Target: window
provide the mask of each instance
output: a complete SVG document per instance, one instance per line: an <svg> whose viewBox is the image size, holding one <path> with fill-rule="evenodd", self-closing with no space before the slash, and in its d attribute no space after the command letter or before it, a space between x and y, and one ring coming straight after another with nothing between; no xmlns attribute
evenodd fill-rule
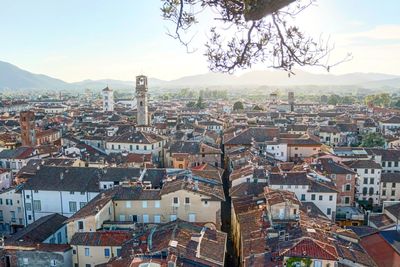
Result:
<svg viewBox="0 0 400 267"><path fill-rule="evenodd" d="M4 204L3 203L3 201L0 197L0 205Z"/></svg>
<svg viewBox="0 0 400 267"><path fill-rule="evenodd" d="M154 215L154 223L160 223L161 222L161 218L160 215Z"/></svg>
<svg viewBox="0 0 400 267"><path fill-rule="evenodd" d="M331 174L331 178L334 179L336 179L336 174Z"/></svg>
<svg viewBox="0 0 400 267"><path fill-rule="evenodd" d="M86 204L86 202L80 202L80 209L82 209Z"/></svg>
<svg viewBox="0 0 400 267"><path fill-rule="evenodd" d="M139 150L139 145L136 145L136 150Z"/></svg>
<svg viewBox="0 0 400 267"><path fill-rule="evenodd" d="M382 190L382 195L385 196L386 196L386 190L384 190L386 189Z"/></svg>
<svg viewBox="0 0 400 267"><path fill-rule="evenodd" d="M368 178L364 178L363 180L363 184L368 184Z"/></svg>
<svg viewBox="0 0 400 267"><path fill-rule="evenodd" d="M77 250L73 249L73 254L76 255L76 251Z"/></svg>
<svg viewBox="0 0 400 267"><path fill-rule="evenodd" d="M383 182L383 188L386 188L386 182Z"/></svg>
<svg viewBox="0 0 400 267"><path fill-rule="evenodd" d="M170 221L175 221L177 219L177 215L173 214L171 215L170 216Z"/></svg>
<svg viewBox="0 0 400 267"><path fill-rule="evenodd" d="M396 161L394 163L394 167L398 167L399 164L398 163L400 162Z"/></svg>
<svg viewBox="0 0 400 267"><path fill-rule="evenodd" d="M160 201L155 201L155 203L154 204L156 205L154 205L156 209L157 208L160 208Z"/></svg>
<svg viewBox="0 0 400 267"><path fill-rule="evenodd" d="M121 249L119 247L117 250L117 257L120 257L121 253Z"/></svg>
<svg viewBox="0 0 400 267"><path fill-rule="evenodd" d="M368 174L368 169L364 169L364 173L367 174Z"/></svg>
<svg viewBox="0 0 400 267"><path fill-rule="evenodd" d="M392 188L395 188L396 187L396 183L392 183Z"/></svg>
<svg viewBox="0 0 400 267"><path fill-rule="evenodd" d="M188 205L190 204L190 198L189 197L185 197L185 204Z"/></svg>
<svg viewBox="0 0 400 267"><path fill-rule="evenodd" d="M85 256L90 256L90 249L89 248L85 248Z"/></svg>
<svg viewBox="0 0 400 267"><path fill-rule="evenodd" d="M91 264L85 264L85 267L91 267Z"/></svg>
<svg viewBox="0 0 400 267"><path fill-rule="evenodd" d="M31 203L26 203L25 206L27 211L31 211L32 210L32 206Z"/></svg>
<svg viewBox="0 0 400 267"><path fill-rule="evenodd" d="M395 196L395 190L392 190L391 192L391 196Z"/></svg>
<svg viewBox="0 0 400 267"><path fill-rule="evenodd" d="M370 178L370 184L374 184L374 178Z"/></svg>
<svg viewBox="0 0 400 267"><path fill-rule="evenodd" d="M62 237L61 232L58 232L57 235L57 243L60 244L62 243Z"/></svg>
<svg viewBox="0 0 400 267"><path fill-rule="evenodd" d="M374 188L372 187L370 188L369 189L369 195L373 195L374 193Z"/></svg>
<svg viewBox="0 0 400 267"><path fill-rule="evenodd" d="M110 257L110 249L109 248L105 248L104 251L104 256L106 257Z"/></svg>
<svg viewBox="0 0 400 267"><path fill-rule="evenodd" d="M347 174L346 176L346 180L351 180L351 174Z"/></svg>
<svg viewBox="0 0 400 267"><path fill-rule="evenodd" d="M69 204L69 211L75 213L77 210L77 203L73 201L70 201Z"/></svg>
<svg viewBox="0 0 400 267"><path fill-rule="evenodd" d="M78 228L79 230L83 230L84 228L84 226L83 221L78 221Z"/></svg>
<svg viewBox="0 0 400 267"><path fill-rule="evenodd" d="M329 201L332 201L333 199L333 195L330 195L329 197Z"/></svg>
<svg viewBox="0 0 400 267"><path fill-rule="evenodd" d="M173 200L173 205L175 206L179 206L179 198L178 197L174 197Z"/></svg>
<svg viewBox="0 0 400 267"><path fill-rule="evenodd" d="M147 146L145 144L144 146L144 150L147 150Z"/></svg>
<svg viewBox="0 0 400 267"><path fill-rule="evenodd" d="M350 197L345 197L344 200L345 204L349 204L350 202Z"/></svg>
<svg viewBox="0 0 400 267"><path fill-rule="evenodd" d="M351 189L351 185L350 184L346 184L345 187L345 191L350 191Z"/></svg>
<svg viewBox="0 0 400 267"><path fill-rule="evenodd" d="M305 194L301 194L301 201L305 201L305 199L306 201Z"/></svg>
<svg viewBox="0 0 400 267"><path fill-rule="evenodd" d="M363 195L367 195L368 191L368 188L367 187L363 187Z"/></svg>
<svg viewBox="0 0 400 267"><path fill-rule="evenodd" d="M195 222L196 220L196 215L194 213L190 213L189 216L189 222Z"/></svg>
<svg viewBox="0 0 400 267"><path fill-rule="evenodd" d="M148 223L149 221L149 215L147 214L143 214L143 223Z"/></svg>
<svg viewBox="0 0 400 267"><path fill-rule="evenodd" d="M126 201L126 208L131 208L131 201Z"/></svg>
<svg viewBox="0 0 400 267"><path fill-rule="evenodd" d="M28 265L29 263L28 258L23 258L23 265Z"/></svg>
<svg viewBox="0 0 400 267"><path fill-rule="evenodd" d="M70 191L70 194L73 195L74 195L75 192L74 191Z"/></svg>
<svg viewBox="0 0 400 267"><path fill-rule="evenodd" d="M85 192L80 192L81 195L85 195Z"/></svg>
<svg viewBox="0 0 400 267"><path fill-rule="evenodd" d="M142 201L142 208L147 208L147 201L145 200L146 201Z"/></svg>
<svg viewBox="0 0 400 267"><path fill-rule="evenodd" d="M392 162L388 162L388 167L392 167Z"/></svg>
<svg viewBox="0 0 400 267"><path fill-rule="evenodd" d="M311 200L315 200L316 198L315 194L312 194L311 196Z"/></svg>
<svg viewBox="0 0 400 267"><path fill-rule="evenodd" d="M374 174L375 173L375 169L371 169L371 174Z"/></svg>
<svg viewBox="0 0 400 267"><path fill-rule="evenodd" d="M331 215L331 208L327 208L327 215Z"/></svg>
<svg viewBox="0 0 400 267"><path fill-rule="evenodd" d="M323 200L323 196L321 194L319 197L320 202L321 201Z"/></svg>
<svg viewBox="0 0 400 267"><path fill-rule="evenodd" d="M34 211L41 211L41 201L39 200L34 200L33 203L33 207Z"/></svg>
<svg viewBox="0 0 400 267"><path fill-rule="evenodd" d="M204 200L203 205L204 206L206 206L206 208L209 204L207 200Z"/></svg>
<svg viewBox="0 0 400 267"><path fill-rule="evenodd" d="M386 167L386 162L384 160L382 163L382 167Z"/></svg>

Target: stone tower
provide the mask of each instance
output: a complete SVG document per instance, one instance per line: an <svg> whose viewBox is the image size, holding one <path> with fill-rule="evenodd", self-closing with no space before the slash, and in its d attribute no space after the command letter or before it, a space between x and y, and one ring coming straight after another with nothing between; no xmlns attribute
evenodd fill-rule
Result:
<svg viewBox="0 0 400 267"><path fill-rule="evenodd" d="M288 91L288 103L290 106L290 110L293 111L294 111L295 98L294 97L294 92L290 91L289 93Z"/></svg>
<svg viewBox="0 0 400 267"><path fill-rule="evenodd" d="M113 112L114 110L114 103L113 94L113 90L111 89L108 86L102 90L103 104L103 112Z"/></svg>
<svg viewBox="0 0 400 267"><path fill-rule="evenodd" d="M136 77L136 88L137 110L137 125L140 126L146 126L149 124L148 117L148 100L147 91L148 93L147 77L143 75L141 75Z"/></svg>
<svg viewBox="0 0 400 267"><path fill-rule="evenodd" d="M20 113L20 117L21 137L21 141L23 146L36 146L36 137L35 116L34 112L30 111L23 111Z"/></svg>

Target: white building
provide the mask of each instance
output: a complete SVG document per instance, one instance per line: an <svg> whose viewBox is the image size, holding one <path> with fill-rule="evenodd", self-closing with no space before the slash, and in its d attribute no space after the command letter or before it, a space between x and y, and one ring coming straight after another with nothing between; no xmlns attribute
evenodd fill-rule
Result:
<svg viewBox="0 0 400 267"><path fill-rule="evenodd" d="M269 177L269 186L273 189L278 189L283 190L290 191L295 193L297 198L302 202L313 202L328 218L332 219L336 211L337 196L338 192L332 187L322 182L315 181L311 178L309 178L305 172L290 172L282 174L276 173L271 173Z"/></svg>
<svg viewBox="0 0 400 267"><path fill-rule="evenodd" d="M103 112L113 112L114 110L114 103L113 90L111 89L108 86L102 90L103 106Z"/></svg>
<svg viewBox="0 0 400 267"><path fill-rule="evenodd" d="M133 131L125 134L111 137L106 141L106 154L115 153L120 153L124 152L142 154L152 154L153 158L155 162L162 162L163 155L162 154L163 147L166 143L166 140L161 136L153 133L149 133L144 131Z"/></svg>
<svg viewBox="0 0 400 267"><path fill-rule="evenodd" d="M6 234L14 233L19 228L24 227L24 213L22 201L22 196L20 192L15 188L10 188L0 191L0 232Z"/></svg>
<svg viewBox="0 0 400 267"><path fill-rule="evenodd" d="M361 200L369 201L371 204L378 205L380 204L380 184L382 169L381 165L372 160L358 160L351 162L343 162L351 168L356 172L358 177L356 183L356 199Z"/></svg>
<svg viewBox="0 0 400 267"><path fill-rule="evenodd" d="M31 178L25 184L22 190L23 205L25 209L25 225L29 224L44 216L54 213L58 213L64 216L69 217L85 205L99 193L99 187L98 180L100 174L91 168L67 167L58 167L42 166L40 170Z"/></svg>

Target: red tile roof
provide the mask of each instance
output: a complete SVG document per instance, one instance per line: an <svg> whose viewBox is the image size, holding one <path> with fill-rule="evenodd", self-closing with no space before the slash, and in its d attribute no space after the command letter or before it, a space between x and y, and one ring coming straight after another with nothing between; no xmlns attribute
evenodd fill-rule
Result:
<svg viewBox="0 0 400 267"><path fill-rule="evenodd" d="M281 255L285 256L308 257L314 259L332 260L334 261L338 259L338 255L335 247L329 244L309 238L305 238L290 248L282 252Z"/></svg>

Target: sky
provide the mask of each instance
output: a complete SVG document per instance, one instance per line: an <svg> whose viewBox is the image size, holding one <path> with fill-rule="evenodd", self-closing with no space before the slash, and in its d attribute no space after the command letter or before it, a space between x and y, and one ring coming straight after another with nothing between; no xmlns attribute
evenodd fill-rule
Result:
<svg viewBox="0 0 400 267"><path fill-rule="evenodd" d="M186 54L186 49L166 34L168 27L173 26L168 22L162 20L160 11L161 1L157 0L36 0L0 0L0 60L8 62L28 71L44 74L70 82L80 81L86 79L106 79L133 80L135 76L141 73L161 79L170 80L185 76L208 72L203 43L207 35L208 22L196 30L196 36L191 45L198 50L194 53ZM400 0L317 0L316 4L303 11L294 22L305 32L313 36L328 38L335 47L330 56L332 62L341 60L348 53L352 53L353 59L332 69L330 73L339 74L358 72L377 72L400 75L400 17L398 13L400 6ZM319 67L307 68L303 70L314 72L324 72ZM258 65L251 68L255 70L265 69L264 65Z"/></svg>

